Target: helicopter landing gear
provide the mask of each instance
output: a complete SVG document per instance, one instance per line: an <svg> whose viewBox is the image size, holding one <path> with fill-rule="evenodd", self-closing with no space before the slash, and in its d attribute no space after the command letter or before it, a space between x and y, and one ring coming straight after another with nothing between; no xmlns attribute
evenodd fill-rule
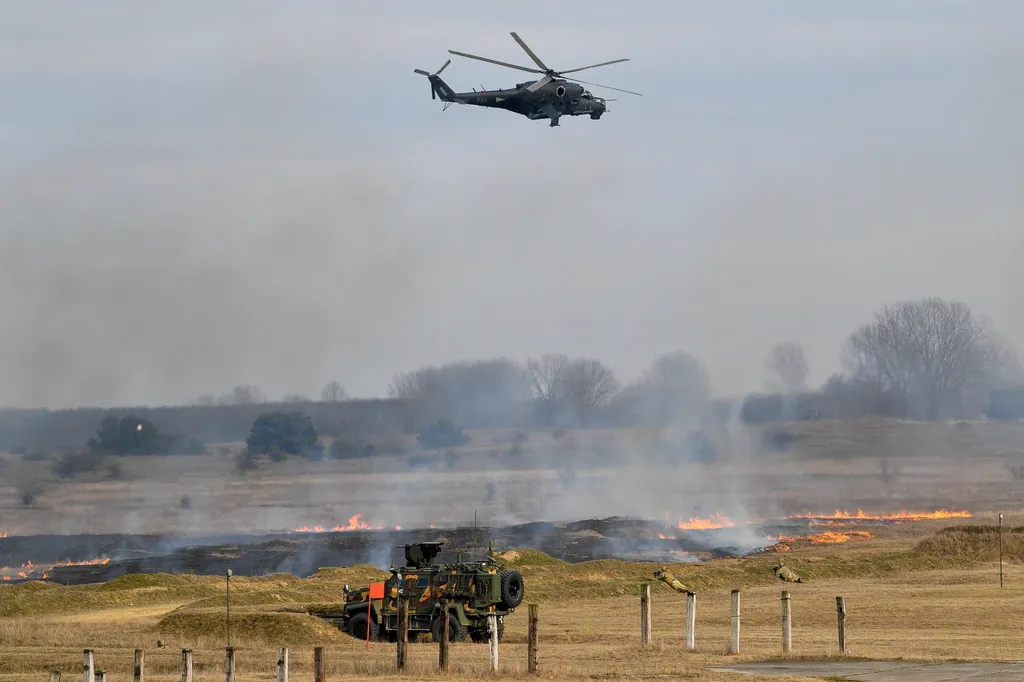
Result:
<svg viewBox="0 0 1024 682"><path fill-rule="evenodd" d="M549 120L551 121L550 122L549 127L552 127L559 126L559 117L554 117Z"/></svg>

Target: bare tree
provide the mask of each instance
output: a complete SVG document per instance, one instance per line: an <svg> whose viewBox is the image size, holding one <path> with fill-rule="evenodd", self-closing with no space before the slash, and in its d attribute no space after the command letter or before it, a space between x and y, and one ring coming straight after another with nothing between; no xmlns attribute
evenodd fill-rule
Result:
<svg viewBox="0 0 1024 682"><path fill-rule="evenodd" d="M522 367L504 357L490 360L452 363L439 367L423 367L413 372L397 373L388 388L389 396L403 401L407 407L407 425L411 428L418 428L427 422L440 418L450 419L461 425L471 424L478 428L490 428L499 425L506 425L519 419L529 397L529 383Z"/></svg>
<svg viewBox="0 0 1024 682"><path fill-rule="evenodd" d="M313 401L307 396L292 393L294 394L286 394L282 399L282 403L288 404L297 403L308 403Z"/></svg>
<svg viewBox="0 0 1024 682"><path fill-rule="evenodd" d="M612 371L598 360L586 358L577 358L570 362L564 371L564 383L565 397L573 406L581 422L586 424L596 409L606 404L618 389L618 383Z"/></svg>
<svg viewBox="0 0 1024 682"><path fill-rule="evenodd" d="M935 298L886 305L877 311L873 322L862 326L847 339L843 352L843 362L849 373L859 381L876 386L879 392L893 392L902 402L902 416L929 419L975 416L980 413L991 389L999 385L1013 364L1011 351L1000 343L986 320L979 317L964 303Z"/></svg>
<svg viewBox="0 0 1024 682"><path fill-rule="evenodd" d="M558 408L558 403L566 398L566 378L567 370L570 364L569 358L563 354L545 354L537 358L528 358L526 362L526 372L534 398L537 402L545 419L550 422L553 418Z"/></svg>
<svg viewBox="0 0 1024 682"><path fill-rule="evenodd" d="M321 390L321 400L325 402L338 402L344 400L346 397L346 392L338 381L331 381Z"/></svg>
<svg viewBox="0 0 1024 682"><path fill-rule="evenodd" d="M791 394L805 389L805 384L809 369L805 356L804 349L800 344L792 342L785 342L774 345L765 361L765 386L770 391L778 393Z"/></svg>
<svg viewBox="0 0 1024 682"><path fill-rule="evenodd" d="M703 415L703 409L710 398L710 376L704 364L694 356L684 351L677 351L657 358L651 366L645 370L639 380L622 391L620 406L623 411L644 424L662 426L698 422Z"/></svg>
<svg viewBox="0 0 1024 682"><path fill-rule="evenodd" d="M261 404L267 402L267 397L265 393L259 386L253 385L240 385L233 387L231 392L221 397L220 404L248 405L253 404Z"/></svg>

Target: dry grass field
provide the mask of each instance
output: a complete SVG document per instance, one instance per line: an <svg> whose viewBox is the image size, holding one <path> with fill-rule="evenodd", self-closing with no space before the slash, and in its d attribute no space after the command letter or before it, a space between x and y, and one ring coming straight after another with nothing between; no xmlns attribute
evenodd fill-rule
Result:
<svg viewBox="0 0 1024 682"><path fill-rule="evenodd" d="M780 554L671 566L677 577L697 591L697 653L683 649L685 597L654 583L654 643L640 648L638 588L658 566L612 561L564 564L527 551L516 561L527 582L527 602L540 604L540 674L550 680L661 676L698 680L757 679L707 671L709 666L781 656L779 592L785 587L792 592L794 655L809 657L837 656L834 596L846 596L851 656L927 660L1017 660L1024 624L1017 616L1024 604L1024 538L1008 533L1005 587L1000 590L994 534L935 534L953 524L993 524L996 510L1006 511L1005 526L1024 526L1024 482L1010 473L1024 456L1024 425L961 423L922 424L873 420L861 422L774 425L713 433L718 456L714 463L665 464L651 458L667 434L622 431L530 432L518 452L503 433L470 432L474 443L455 452L420 453L410 442L407 454L356 460L262 462L259 470L238 474L231 455L214 449L210 456L124 458L120 479L56 480L46 465L6 454L0 485L0 533L267 531L344 524L355 514L373 525L416 527L496 523L638 515L671 520L721 512L741 521L804 512L968 509L973 519L905 523L870 529L873 535L837 545L794 545L783 557L808 582L784 585L769 570ZM0 586L0 682L43 681L53 666L78 679L83 648L92 648L109 681L130 679L133 648L147 649L147 680L179 680L180 648L194 649L197 679L223 679L224 618L222 577L129 575L101 585L67 587L38 583ZM290 646L292 680L312 680L312 646L325 646L329 680L394 676L394 645L357 643L304 612L308 605L336 600L342 583L365 584L377 568L325 568L306 580L284 575L233 579L232 635L238 651L238 680L272 680L277 646ZM525 677L526 607L507 619L501 677ZM488 647L463 643L452 648L453 677L484 677ZM435 678L436 646L414 643L405 679ZM728 656L729 591L742 588L742 653ZM43 480L44 492L32 507L18 501L20 481ZM185 493L193 500L189 509L179 503Z"/></svg>
<svg viewBox="0 0 1024 682"><path fill-rule="evenodd" d="M473 444L450 451L420 452L411 436L402 444L407 454L348 460L261 462L259 470L237 473L231 453L243 444L214 445L206 456L121 457L121 476L115 480L94 474L67 481L49 474L49 464L6 454L0 473L0 534L283 531L304 527L345 525L355 513L370 525L414 527L479 524L504 524L628 515L675 520L693 515L726 514L740 521L788 514L862 508L866 510L965 508L975 512L1024 506L1024 480L1016 480L1009 469L1024 462L1024 424L932 423L867 420L789 424L719 430L710 434L718 452L715 462L666 464L655 455L680 436L650 431L529 432L517 451L506 432L470 432ZM32 507L20 504L18 483L39 480L44 490ZM191 509L179 504L185 494L191 499Z"/></svg>
<svg viewBox="0 0 1024 682"><path fill-rule="evenodd" d="M785 559L807 582L784 585L769 570L779 554L672 566L674 574L697 591L697 653L687 653L683 646L685 598L657 582L653 586L653 642L646 649L639 645L639 585L650 579L656 565L606 561L567 565L529 550L509 557L526 578L527 602L540 604L540 673L547 679L608 679L652 676L700 680L750 679L706 670L710 666L781 656L780 589L792 592L793 654L797 657L837 657L835 595L846 597L850 657L921 660L1017 660L1024 625L1018 617L1024 601L1024 545L1017 534L1008 557L1004 588L999 588L998 565L987 560L994 535L961 533L931 538L943 522L920 522L877 530L874 538L828 547L794 548ZM0 682L42 681L55 666L78 680L83 648L95 650L97 668L107 672L109 680L130 679L133 648L147 649L147 680L179 680L180 649L193 648L197 679L222 679L225 629L223 578L197 576L128 575L106 584L66 587L33 583L0 587ZM436 646L428 642L410 645L410 664L405 676L395 673L395 645L354 641L304 611L308 605L336 600L342 583L362 584L381 574L376 568L323 569L306 580L283 575L233 579L232 631L239 680L273 680L277 646L290 646L292 680L312 680L312 647L325 646L329 680L381 678L425 679L436 677ZM507 618L500 678L526 677L526 607ZM451 677L484 677L488 661L486 645L453 644ZM742 646L740 655L728 655L730 589L742 588ZM1024 514L1005 520L1012 524L1024 523Z"/></svg>

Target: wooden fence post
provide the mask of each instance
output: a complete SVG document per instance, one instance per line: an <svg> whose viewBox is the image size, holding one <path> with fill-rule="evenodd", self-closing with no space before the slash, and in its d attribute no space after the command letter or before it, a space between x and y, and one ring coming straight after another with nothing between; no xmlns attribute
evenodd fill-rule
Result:
<svg viewBox="0 0 1024 682"><path fill-rule="evenodd" d="M145 652L141 649L135 649L134 652L133 675L133 682L144 682L144 674Z"/></svg>
<svg viewBox="0 0 1024 682"><path fill-rule="evenodd" d="M691 652L695 650L695 623L696 601L696 593L692 592L687 592L686 638L686 649Z"/></svg>
<svg viewBox="0 0 1024 682"><path fill-rule="evenodd" d="M52 670L50 673L50 682L60 682L61 678L61 671L57 670Z"/></svg>
<svg viewBox="0 0 1024 682"><path fill-rule="evenodd" d="M193 670L192 651L189 649L182 649L182 663L181 676L182 682L192 682L193 678Z"/></svg>
<svg viewBox="0 0 1024 682"><path fill-rule="evenodd" d="M314 647L314 682L325 682L326 677L325 674L325 664L323 652L323 647Z"/></svg>
<svg viewBox="0 0 1024 682"><path fill-rule="evenodd" d="M287 647L279 648L279 652L277 664L277 682L288 682L289 662L289 651Z"/></svg>
<svg viewBox="0 0 1024 682"><path fill-rule="evenodd" d="M441 613L440 617L443 618L441 625L441 636L438 643L439 647L439 669L443 672L448 670L449 664L449 651L450 625L450 616L448 606L448 600L444 599L441 603Z"/></svg>
<svg viewBox="0 0 1024 682"><path fill-rule="evenodd" d="M490 669L492 673L497 672L499 660L498 641L498 635L497 616L492 613L488 615L488 625L490 638L489 641L489 649Z"/></svg>
<svg viewBox="0 0 1024 682"><path fill-rule="evenodd" d="M652 622L650 601L651 597L651 584L645 583L641 588L640 606L641 616L641 645L646 646L650 643L650 639Z"/></svg>
<svg viewBox="0 0 1024 682"><path fill-rule="evenodd" d="M730 653L734 654L738 654L740 650L740 589L734 589L731 593L731 634Z"/></svg>
<svg viewBox="0 0 1024 682"><path fill-rule="evenodd" d="M106 675L105 671L96 670L95 676L96 682L106 682Z"/></svg>
<svg viewBox="0 0 1024 682"><path fill-rule="evenodd" d="M840 596L836 596L836 601L838 625L838 636L840 653L846 653L846 611L844 597Z"/></svg>
<svg viewBox="0 0 1024 682"><path fill-rule="evenodd" d="M83 653L83 664L84 682L95 682L94 657L92 649L86 649Z"/></svg>
<svg viewBox="0 0 1024 682"><path fill-rule="evenodd" d="M399 602L398 615L397 659L397 667L399 671L404 670L406 666L406 653L408 641L408 598L402 597Z"/></svg>
<svg viewBox="0 0 1024 682"><path fill-rule="evenodd" d="M782 625L783 653L789 653L791 650L791 622L790 595L789 591L782 591L781 601L782 603Z"/></svg>
<svg viewBox="0 0 1024 682"><path fill-rule="evenodd" d="M226 682L234 682L235 666L235 649L232 647L227 647L226 650L225 669L226 677Z"/></svg>
<svg viewBox="0 0 1024 682"><path fill-rule="evenodd" d="M538 623L538 616L539 606L536 604L530 604L528 608L528 674L537 674Z"/></svg>

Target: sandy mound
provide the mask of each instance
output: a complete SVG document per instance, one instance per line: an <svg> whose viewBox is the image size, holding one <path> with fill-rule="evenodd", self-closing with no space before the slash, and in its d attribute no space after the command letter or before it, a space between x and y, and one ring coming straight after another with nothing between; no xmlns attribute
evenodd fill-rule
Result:
<svg viewBox="0 0 1024 682"><path fill-rule="evenodd" d="M255 640L273 643L277 646L322 644L345 637L338 629L325 620L304 614L280 612L252 613L237 613L233 611L231 621L232 635L242 640ZM213 610L209 612L175 612L163 618L155 628L158 633L192 638L207 637L223 638L227 635L224 611Z"/></svg>
<svg viewBox="0 0 1024 682"><path fill-rule="evenodd" d="M963 558L980 562L999 561L999 535L997 526L973 526L965 525L944 528L935 535L920 542L916 548L917 552L933 556ZM1003 560L1009 563L1024 563L1024 527L1004 528L1003 527Z"/></svg>

